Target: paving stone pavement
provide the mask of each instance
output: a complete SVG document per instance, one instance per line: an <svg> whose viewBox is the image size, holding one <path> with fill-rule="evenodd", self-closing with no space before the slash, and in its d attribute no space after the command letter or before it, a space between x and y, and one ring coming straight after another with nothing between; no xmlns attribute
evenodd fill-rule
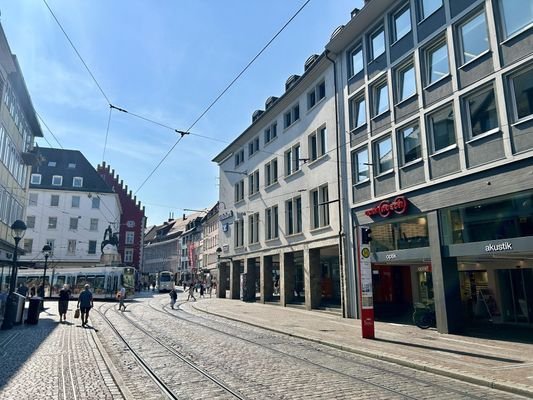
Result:
<svg viewBox="0 0 533 400"><path fill-rule="evenodd" d="M94 329L81 327L80 319L73 319L74 302L70 303L67 323L59 323L59 319L56 301L46 301L46 311L41 312L39 324L35 325L19 325L10 330L0 331L0 358L2 366L0 370L0 399L26 400L49 399L79 400L84 399L123 399L124 397L111 374L105 359L106 355L100 352L101 345Z"/></svg>
<svg viewBox="0 0 533 400"><path fill-rule="evenodd" d="M517 334L516 330L512 330L498 338L475 337L476 332L470 332L471 336L440 334L435 329L421 330L415 326L376 322L375 329L375 339L363 339L361 332L361 321L342 317L321 311L308 311L292 307L283 307L272 304L250 303L237 300L210 298L182 305L189 311L205 312L316 342L356 353L439 374L533 398L533 330L520 331L521 336L511 337L511 333ZM501 327L489 326L484 329L498 331Z"/></svg>

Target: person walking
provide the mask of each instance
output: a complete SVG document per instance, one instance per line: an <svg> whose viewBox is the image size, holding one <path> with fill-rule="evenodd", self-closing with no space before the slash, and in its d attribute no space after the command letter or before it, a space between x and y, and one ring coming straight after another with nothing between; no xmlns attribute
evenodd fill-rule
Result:
<svg viewBox="0 0 533 400"><path fill-rule="evenodd" d="M124 301L126 297L126 291L124 287L121 287L120 291L117 294L117 296L119 300L119 312L122 308L125 312L126 306L124 302Z"/></svg>
<svg viewBox="0 0 533 400"><path fill-rule="evenodd" d="M205 286L203 282L200 282L199 285L200 285L199 290L200 294L200 298L204 298L205 296L204 297L205 290Z"/></svg>
<svg viewBox="0 0 533 400"><path fill-rule="evenodd" d="M194 295L194 287L195 287L192 283L187 290L188 290L188 295L187 302L192 297L193 300L196 301L196 299Z"/></svg>
<svg viewBox="0 0 533 400"><path fill-rule="evenodd" d="M170 304L172 309L174 309L174 306L176 302L177 298L176 288L175 290L175 288L170 291L169 295L171 299Z"/></svg>
<svg viewBox="0 0 533 400"><path fill-rule="evenodd" d="M64 284L62 288L59 292L59 301L58 305L60 318L60 323L65 322L66 322L66 315L68 308L69 301L71 296L71 293L69 289L67 284Z"/></svg>
<svg viewBox="0 0 533 400"><path fill-rule="evenodd" d="M81 313L81 317L82 325L84 328L87 324L90 310L93 306L93 297L92 293L89 289L89 284L85 284L84 289L79 295L78 299L78 303L77 305Z"/></svg>

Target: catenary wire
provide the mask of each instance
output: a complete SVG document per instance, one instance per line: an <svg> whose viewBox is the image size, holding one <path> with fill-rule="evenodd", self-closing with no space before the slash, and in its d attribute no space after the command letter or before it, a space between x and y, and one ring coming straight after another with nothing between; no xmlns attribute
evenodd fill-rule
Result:
<svg viewBox="0 0 533 400"><path fill-rule="evenodd" d="M40 114L36 111L34 112L55 140L61 149L63 149L63 147L57 138L46 123ZM48 143L51 148L53 148L53 147L46 137L43 135L44 140Z"/></svg>

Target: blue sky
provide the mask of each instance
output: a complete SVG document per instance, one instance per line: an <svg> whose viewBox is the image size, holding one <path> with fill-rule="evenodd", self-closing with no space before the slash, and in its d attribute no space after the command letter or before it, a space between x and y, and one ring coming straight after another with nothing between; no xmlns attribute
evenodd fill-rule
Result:
<svg viewBox="0 0 533 400"><path fill-rule="evenodd" d="M46 0L49 4L113 105L181 130L187 130L213 100L303 4L306 0L112 0ZM213 139L186 135L150 179L139 188L179 137L172 131L116 111L112 113L104 159L145 205L149 225L163 223L172 211L177 218L188 209L204 209L212 206L218 199L218 169L211 159L250 125L253 111L264 108L264 102L271 95L278 96L283 93L286 79L293 74L302 74L304 61L313 53L321 53L334 28L349 21L351 9L361 6L362 0L312 0L239 80L194 127L190 132ZM64 148L80 150L94 166L102 162L109 112L108 103L80 62L42 0L3 0L0 4L1 20L12 51L17 55L35 108ZM42 131L53 147L60 147L44 126ZM48 143L40 139L38 145L48 147Z"/></svg>

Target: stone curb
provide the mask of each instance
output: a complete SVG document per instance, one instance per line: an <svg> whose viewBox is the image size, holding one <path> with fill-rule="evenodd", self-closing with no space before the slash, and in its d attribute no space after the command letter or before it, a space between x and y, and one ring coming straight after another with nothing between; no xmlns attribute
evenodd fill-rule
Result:
<svg viewBox="0 0 533 400"><path fill-rule="evenodd" d="M220 317L277 333L313 342L337 349L372 358L400 365L414 369L439 375L482 386L491 388L510 393L533 398L533 388L528 387L518 384L513 384L501 382L463 373L459 373L442 367L433 366L428 364L418 364L412 361L382 353L372 352L352 347L340 345L322 340L308 337L303 335L290 333L282 330L268 327L247 321L199 308L195 304L191 304L191 307L200 312Z"/></svg>

